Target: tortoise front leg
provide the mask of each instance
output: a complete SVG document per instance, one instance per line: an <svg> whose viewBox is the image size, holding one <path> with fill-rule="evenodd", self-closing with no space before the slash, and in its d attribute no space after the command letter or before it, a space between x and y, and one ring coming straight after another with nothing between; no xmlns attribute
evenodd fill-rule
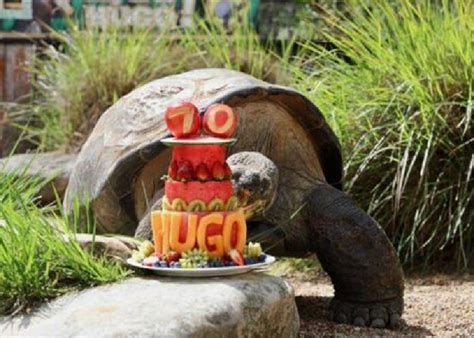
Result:
<svg viewBox="0 0 474 338"><path fill-rule="evenodd" d="M151 212L155 210L161 210L162 202L162 198L164 195L164 189L159 189L154 196L150 204L151 204L145 213L145 218L141 219L135 232L134 237L144 240L146 239L151 240L153 237L152 233L151 220Z"/></svg>
<svg viewBox="0 0 474 338"><path fill-rule="evenodd" d="M308 244L309 248L315 251L322 266L332 280L335 291L335 297L331 304L333 312L333 319L338 322L359 325L369 325L375 327L395 326L399 321L403 311L403 297L404 283L403 272L394 248L379 224L358 207L354 203L346 194L326 184L320 184L314 189L309 198L304 213L304 218L308 222L306 227Z"/></svg>

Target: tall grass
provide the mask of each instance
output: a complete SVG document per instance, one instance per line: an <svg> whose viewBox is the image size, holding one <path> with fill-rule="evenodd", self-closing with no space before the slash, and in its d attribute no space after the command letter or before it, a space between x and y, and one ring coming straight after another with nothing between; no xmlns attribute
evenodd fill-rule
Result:
<svg viewBox="0 0 474 338"><path fill-rule="evenodd" d="M127 32L112 28L104 31L100 30L81 31L73 29L70 33L58 33L57 37L62 43L63 52L51 46L42 61L34 65L33 70L36 76L37 107L41 127L35 129L40 141L40 147L44 149L56 148L66 144L73 148L80 146L102 113L118 99L138 86L156 78L174 73L175 68L186 59L169 49L170 39L162 38L168 31L162 31L160 35L142 30Z"/></svg>
<svg viewBox="0 0 474 338"><path fill-rule="evenodd" d="M210 15L209 14L206 20L196 18L194 26L183 31L180 39L182 48L195 56L194 60L197 62L196 57L204 67L212 68L225 68L244 72L252 75L258 78L271 82L284 82L288 79L285 77L283 63L273 52L274 46L272 41L263 43L257 33L251 25L246 14L246 7L244 7L237 17L236 22L233 23L231 32L225 28L220 19ZM290 40L283 48L283 62L289 58L289 52L294 44L294 40Z"/></svg>
<svg viewBox="0 0 474 338"><path fill-rule="evenodd" d="M474 9L472 0L461 0L436 2L425 0L416 2L402 0L393 5L386 1L371 3L370 7L360 0L350 20L333 17L328 18L328 23L338 29L338 34L326 35L326 39L351 60L350 64L334 54L310 43L305 44L306 57L295 71L298 87L306 91L327 115L342 140L346 159L346 188L370 214L380 221L395 245L402 260L411 266L422 264L451 264L462 268L474 264L474 186L473 182L474 152L474 133L472 117L474 81ZM304 73L302 64L311 70Z"/></svg>
<svg viewBox="0 0 474 338"><path fill-rule="evenodd" d="M36 99L34 104L39 122L29 130L29 136L38 141L40 149L47 150L67 147L70 151L78 149L87 137L101 114L121 97L141 85L157 78L197 68L220 67L242 71L272 82L285 82L282 73L283 67L274 53L270 51L271 43L263 45L256 34L245 20L230 34L218 19L210 16L206 19L196 18L195 27L185 30L163 30L159 32L143 30L124 31L119 28L83 31L73 29L68 33L57 33L57 37L62 43L60 48L50 47L43 59L32 66L35 77ZM288 59L293 41L284 46L284 54Z"/></svg>
<svg viewBox="0 0 474 338"><path fill-rule="evenodd" d="M16 175L1 175L0 181L0 315L14 312L26 309L38 302L54 297L72 289L115 281L125 277L129 272L117 264L103 259L97 259L92 256L92 252L83 251L70 229L74 226L66 219L53 214L51 208L40 209L35 205L33 197L40 187L40 182L34 180L20 178Z"/></svg>

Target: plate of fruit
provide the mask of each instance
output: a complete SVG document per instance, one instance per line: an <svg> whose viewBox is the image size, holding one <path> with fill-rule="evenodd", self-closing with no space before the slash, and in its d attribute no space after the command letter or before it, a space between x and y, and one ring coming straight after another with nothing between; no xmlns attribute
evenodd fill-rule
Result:
<svg viewBox="0 0 474 338"><path fill-rule="evenodd" d="M276 261L274 257L262 252L260 244L251 242L246 246L243 254L236 250L232 250L221 258L210 257L206 251L196 248L181 254L171 251L166 254L156 254L152 242L146 241L141 244L139 250L134 251L132 257L127 260L128 264L133 267L150 271L158 275L177 277L203 277L226 276L240 274L264 268Z"/></svg>

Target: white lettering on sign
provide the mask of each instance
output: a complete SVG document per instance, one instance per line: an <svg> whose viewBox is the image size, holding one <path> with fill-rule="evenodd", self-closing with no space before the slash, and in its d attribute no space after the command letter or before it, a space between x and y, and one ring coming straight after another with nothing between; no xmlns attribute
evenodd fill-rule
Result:
<svg viewBox="0 0 474 338"><path fill-rule="evenodd" d="M169 8L164 6L154 8L138 5L133 7L127 6L119 6L115 7L109 6L84 5L86 21L86 25L88 28L97 27L104 28L113 26L116 27L137 27L141 28L160 27L168 27L176 24L177 17L173 7Z"/></svg>

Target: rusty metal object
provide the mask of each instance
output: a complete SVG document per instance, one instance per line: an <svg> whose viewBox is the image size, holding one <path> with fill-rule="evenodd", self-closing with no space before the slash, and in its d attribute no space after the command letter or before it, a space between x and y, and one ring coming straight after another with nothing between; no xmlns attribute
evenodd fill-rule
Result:
<svg viewBox="0 0 474 338"><path fill-rule="evenodd" d="M26 98L31 91L31 80L29 72L27 70L27 65L32 62L33 58L35 57L36 47L30 38L13 33L0 33L0 101L14 102Z"/></svg>
<svg viewBox="0 0 474 338"><path fill-rule="evenodd" d="M41 45L48 43L53 43L57 40L50 34L44 33L0 32L0 102L23 102L28 100L32 90L32 76L28 69L29 65L34 61Z"/></svg>

